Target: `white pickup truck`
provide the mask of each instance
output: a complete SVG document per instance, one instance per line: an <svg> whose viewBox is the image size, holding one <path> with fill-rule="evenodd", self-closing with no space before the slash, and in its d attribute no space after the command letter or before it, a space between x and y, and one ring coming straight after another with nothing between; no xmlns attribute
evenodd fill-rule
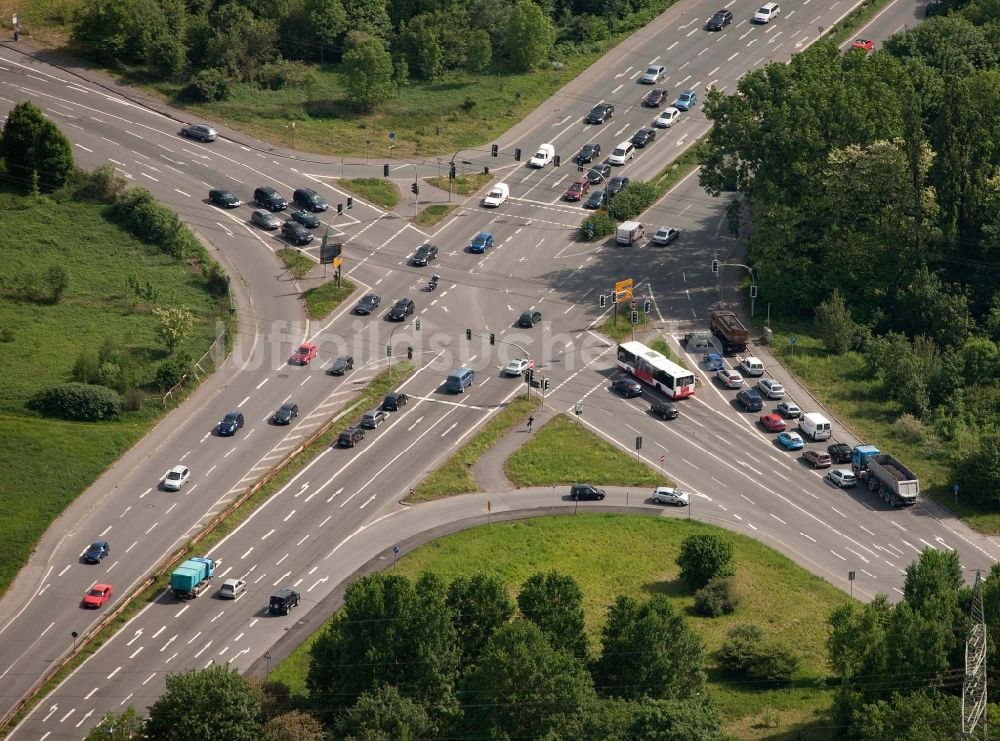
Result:
<svg viewBox="0 0 1000 741"><path fill-rule="evenodd" d="M533 157L529 160L528 165L534 168L542 168L552 160L554 156L554 148L552 144L547 143L539 146L538 150Z"/></svg>
<svg viewBox="0 0 1000 741"><path fill-rule="evenodd" d="M509 195L509 189L507 185L501 182L494 185L484 198L481 204L485 207L498 207L506 201Z"/></svg>

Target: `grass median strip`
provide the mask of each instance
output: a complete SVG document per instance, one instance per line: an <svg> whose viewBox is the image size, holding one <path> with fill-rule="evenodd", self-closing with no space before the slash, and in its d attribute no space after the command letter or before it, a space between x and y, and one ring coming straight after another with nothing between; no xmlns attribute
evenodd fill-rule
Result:
<svg viewBox="0 0 1000 741"><path fill-rule="evenodd" d="M519 487L581 483L586 483L622 486L657 486L671 484L661 474L590 432L582 426L564 415L558 415L532 434L531 439L520 447L506 462L504 468L509 479Z"/></svg>
<svg viewBox="0 0 1000 741"><path fill-rule="evenodd" d="M341 179L338 183L345 189L357 194L362 198L374 204L390 209L396 206L399 201L399 190L391 180L380 178L364 178L362 179Z"/></svg>
<svg viewBox="0 0 1000 741"><path fill-rule="evenodd" d="M415 219L416 222L425 226L433 226L441 221L457 207L457 205L451 204L434 204L426 207L420 212Z"/></svg>
<svg viewBox="0 0 1000 741"><path fill-rule="evenodd" d="M276 253L285 265L289 273L296 279L302 279L317 263L305 256L296 250L288 248L282 248Z"/></svg>
<svg viewBox="0 0 1000 741"><path fill-rule="evenodd" d="M340 432L351 424L355 417L377 406L386 393L397 386L413 372L412 364L404 361L394 366L392 373L384 372L373 378L366 388L351 401L343 405L332 417L340 417L329 429L306 447L290 461L269 481L219 523L194 546L190 546L177 562L193 556L204 555L248 517L256 508L290 481L315 457L334 443ZM26 704L13 716L7 726L0 728L2 734L15 726L46 696L51 692L70 674L99 649L101 645L163 591L169 583L170 568L155 577L152 584L132 600L118 616L86 642L75 656L56 672ZM206 593L202 599L210 599Z"/></svg>
<svg viewBox="0 0 1000 741"><path fill-rule="evenodd" d="M599 328L602 333L616 341L628 340L632 338L633 326L631 322L631 311L627 303L623 308L618 306ZM643 310L636 310L638 315L638 321L635 327L639 332L646 330L647 318Z"/></svg>
<svg viewBox="0 0 1000 741"><path fill-rule="evenodd" d="M476 173L474 174L462 175L451 180L447 177L433 177L425 178L426 182L435 187L441 190L447 191L450 189L453 193L464 196L470 195L476 192L494 178L492 174Z"/></svg>
<svg viewBox="0 0 1000 741"><path fill-rule="evenodd" d="M482 430L416 487L412 496L407 498L407 502L412 503L428 501L444 497L478 490L478 485L472 473L472 467L482 456L491 447L530 412L537 408L539 401L537 395L528 400L522 396L511 401L507 406L485 425Z"/></svg>
<svg viewBox="0 0 1000 741"><path fill-rule="evenodd" d="M303 299L305 303L307 313L310 319L321 319L327 316L357 289L357 286L347 279L342 279L339 286L334 280L309 289L303 293Z"/></svg>

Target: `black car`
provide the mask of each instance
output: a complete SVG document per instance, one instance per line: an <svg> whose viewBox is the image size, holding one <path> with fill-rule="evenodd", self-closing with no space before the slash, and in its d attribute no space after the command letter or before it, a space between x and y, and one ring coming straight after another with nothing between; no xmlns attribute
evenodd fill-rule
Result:
<svg viewBox="0 0 1000 741"><path fill-rule="evenodd" d="M666 100L668 92L665 88L653 88L643 99L642 104L647 107L660 107Z"/></svg>
<svg viewBox="0 0 1000 741"><path fill-rule="evenodd" d="M309 233L307 229L299 223L292 221L287 221L282 224L281 233L288 241L298 245L304 245L310 243L313 239L313 235Z"/></svg>
<svg viewBox="0 0 1000 741"><path fill-rule="evenodd" d="M588 143L583 146L577 156L577 162L582 164L591 162L600 156L601 151L601 147L599 143Z"/></svg>
<svg viewBox="0 0 1000 741"><path fill-rule="evenodd" d="M338 446L343 447L353 447L365 437L365 430L355 427L349 427L341 432L338 437Z"/></svg>
<svg viewBox="0 0 1000 741"><path fill-rule="evenodd" d="M644 127L635 133L631 140L634 145L638 148L643 148L652 142L656 136L656 130L651 127Z"/></svg>
<svg viewBox="0 0 1000 741"><path fill-rule="evenodd" d="M651 405L650 412L658 416L665 420L669 420L677 418L679 414L677 407L671 401L654 401Z"/></svg>
<svg viewBox="0 0 1000 741"><path fill-rule="evenodd" d="M281 211L287 209L287 201L273 188L265 186L255 189L254 194L254 199L257 204L272 211Z"/></svg>
<svg viewBox="0 0 1000 741"><path fill-rule="evenodd" d="M626 176L616 176L608 182L607 190L608 198L611 198L626 188L631 180Z"/></svg>
<svg viewBox="0 0 1000 741"><path fill-rule="evenodd" d="M272 422L277 425L288 425L292 419L298 416L299 409L296 403L288 402L280 407L275 413L272 418Z"/></svg>
<svg viewBox="0 0 1000 741"><path fill-rule="evenodd" d="M852 447L844 443L836 443L828 446L827 451L830 455L834 463L850 463L852 460Z"/></svg>
<svg viewBox="0 0 1000 741"><path fill-rule="evenodd" d="M640 383L633 378L626 376L621 376L612 380L612 389L620 393L627 398L641 396L642 390Z"/></svg>
<svg viewBox="0 0 1000 741"><path fill-rule="evenodd" d="M595 165L588 171L587 176L588 181L593 185L606 181L606 180L612 171L611 165L605 162Z"/></svg>
<svg viewBox="0 0 1000 741"><path fill-rule="evenodd" d="M295 190L293 194L293 203L303 209L310 211L318 212L325 211L328 207L327 202L314 190L307 188L301 188Z"/></svg>
<svg viewBox="0 0 1000 741"><path fill-rule="evenodd" d="M213 189L209 191L209 198L212 203L227 208L235 208L242 205L242 201L234 194L230 191L222 189Z"/></svg>
<svg viewBox="0 0 1000 741"><path fill-rule="evenodd" d="M438 252L438 248L435 244L425 243L418 248L411 260L414 266L426 266L432 260L436 259Z"/></svg>
<svg viewBox="0 0 1000 741"><path fill-rule="evenodd" d="M736 400L743 406L746 411L751 412L761 411L763 408L763 398L757 390L752 388L748 388L740 391L737 395Z"/></svg>
<svg viewBox="0 0 1000 741"><path fill-rule="evenodd" d="M415 309L414 302L410 299L404 298L396 301L388 313L387 318L392 321L403 321L408 316L414 313Z"/></svg>
<svg viewBox="0 0 1000 741"><path fill-rule="evenodd" d="M605 497L605 491L588 484L578 484L572 486L570 494L571 498L576 501L583 500L603 500Z"/></svg>
<svg viewBox="0 0 1000 741"><path fill-rule="evenodd" d="M269 602L269 612L273 614L288 615L291 609L299 605L300 601L300 593L291 589L280 589L271 596Z"/></svg>
<svg viewBox="0 0 1000 741"><path fill-rule="evenodd" d="M609 103L600 103L591 110L586 119L588 123L597 124L601 124L614 116L614 106Z"/></svg>
<svg viewBox="0 0 1000 741"><path fill-rule="evenodd" d="M233 412L227 414L218 424L217 431L220 436L232 436L236 431L244 426L244 415L239 412Z"/></svg>
<svg viewBox="0 0 1000 741"><path fill-rule="evenodd" d="M301 210L297 210L289 213L290 219L309 229L318 228L321 224L319 217L311 213Z"/></svg>
<svg viewBox="0 0 1000 741"><path fill-rule="evenodd" d="M110 555L110 546L108 542L103 540L99 540L92 543L83 555L83 560L87 563L95 564L101 562L105 556Z"/></svg>
<svg viewBox="0 0 1000 741"><path fill-rule="evenodd" d="M408 397L405 393L399 392L391 392L383 399L382 409L385 411L398 411L400 407L405 406L408 401Z"/></svg>
<svg viewBox="0 0 1000 741"><path fill-rule="evenodd" d="M591 209L596 209L600 208L607 203L607 199L606 190L601 189L591 191L590 196L584 204L584 208Z"/></svg>
<svg viewBox="0 0 1000 741"><path fill-rule="evenodd" d="M729 11L724 9L716 12L707 22L705 28L709 31L720 31L732 22L733 14Z"/></svg>
<svg viewBox="0 0 1000 741"><path fill-rule="evenodd" d="M367 294L362 298L354 308L354 313L361 315L369 315L380 306L380 296L373 294Z"/></svg>
<svg viewBox="0 0 1000 741"><path fill-rule="evenodd" d="M343 375L349 370L354 369L354 360L352 356L348 355L340 355L327 370L327 374L332 375Z"/></svg>
<svg viewBox="0 0 1000 741"><path fill-rule="evenodd" d="M524 328L532 328L537 323L541 321L542 315L538 310L530 309L530 310L523 311L518 320L517 325Z"/></svg>

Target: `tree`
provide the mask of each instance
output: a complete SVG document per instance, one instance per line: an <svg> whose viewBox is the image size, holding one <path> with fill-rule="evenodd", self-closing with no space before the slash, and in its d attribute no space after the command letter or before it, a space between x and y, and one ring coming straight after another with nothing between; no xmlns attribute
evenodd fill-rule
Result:
<svg viewBox="0 0 1000 741"><path fill-rule="evenodd" d="M422 705L400 694L398 688L380 683L374 690L363 693L355 704L338 715L335 726L336 738L372 741L389 741L393 739L420 739L433 737L435 728Z"/></svg>
<svg viewBox="0 0 1000 741"><path fill-rule="evenodd" d="M255 17L249 9L238 3L226 3L209 16L214 31L206 47L206 65L220 69L236 80L255 80L264 65L274 61L278 55L278 27L274 21Z"/></svg>
<svg viewBox="0 0 1000 741"><path fill-rule="evenodd" d="M565 650L580 658L586 658L588 653L582 602L582 593L576 581L570 576L551 571L533 574L523 584L517 598L519 608L522 615L535 624L548 636L554 648Z"/></svg>
<svg viewBox="0 0 1000 741"><path fill-rule="evenodd" d="M472 75L478 75L487 71L492 63L493 54L492 41L489 33L483 28L473 30L469 38L466 51L466 68Z"/></svg>
<svg viewBox="0 0 1000 741"><path fill-rule="evenodd" d="M143 737L145 721L132 706L128 706L122 713L118 714L108 711L96 726L92 728L85 738L85 741L132 741Z"/></svg>
<svg viewBox="0 0 1000 741"><path fill-rule="evenodd" d="M261 705L260 695L238 671L222 665L215 665L202 670L194 670L181 674L167 675L166 690L150 708L149 719L146 728L147 737L154 740L223 739L230 741L254 741L260 738L260 726L258 721Z"/></svg>
<svg viewBox="0 0 1000 741"><path fill-rule="evenodd" d="M690 699L674 700L660 700L645 698L641 700L626 700L610 699L595 703L582 716L580 738L613 741L722 741L728 737L723 732L718 712L707 695Z"/></svg>
<svg viewBox="0 0 1000 741"><path fill-rule="evenodd" d="M526 72L538 68L547 60L555 42L555 31L551 21L533 0L516 0L510 12L505 25L500 43L501 51L511 70L517 72Z"/></svg>
<svg viewBox="0 0 1000 741"><path fill-rule="evenodd" d="M173 352L176 348L193 330L195 317L186 307L171 307L169 308L153 308L153 314L159 319L160 323L157 328L157 335L166 346L169 352Z"/></svg>
<svg viewBox="0 0 1000 741"><path fill-rule="evenodd" d="M384 50L388 46L392 33L392 25L388 13L386 0L353 0L345 5L347 28L363 32L378 41Z"/></svg>
<svg viewBox="0 0 1000 741"><path fill-rule="evenodd" d="M692 535L684 539L677 562L681 569L681 576L691 589L701 589L715 576L731 576L734 571L732 563L733 549L732 542L721 536L711 534Z"/></svg>
<svg viewBox="0 0 1000 741"><path fill-rule="evenodd" d="M905 568L906 576L904 582L904 598L916 611L925 611L933 601L941 597L957 602L957 594L964 584L961 561L957 552L953 550L941 551L927 546L916 560Z"/></svg>
<svg viewBox="0 0 1000 741"><path fill-rule="evenodd" d="M620 596L609 609L607 622L602 631L602 653L594 668L595 679L602 694L629 699L653 698L674 700L696 694L704 686L703 649L699 637L665 597L657 594L641 605L628 596Z"/></svg>
<svg viewBox="0 0 1000 741"><path fill-rule="evenodd" d="M922 688L908 693L894 693L888 701L882 700L861 706L854 714L851 726L851 737L870 739L894 739L900 741L936 741L943 738L961 738L961 714L960 699L953 695L946 695L932 688Z"/></svg>
<svg viewBox="0 0 1000 741"><path fill-rule="evenodd" d="M570 738L581 710L596 702L592 680L582 663L568 652L553 648L548 638L538 626L526 620L518 619L499 628L490 639L480 659L463 684L461 696L466 709L465 716L468 734L477 738L542 738L556 733Z"/></svg>
<svg viewBox="0 0 1000 741"><path fill-rule="evenodd" d="M846 301L838 288L834 288L830 296L815 308L815 319L818 332L827 350L835 354L843 354L849 349L856 328Z"/></svg>
<svg viewBox="0 0 1000 741"><path fill-rule="evenodd" d="M0 139L0 150L7 166L8 173L30 188L46 191L55 190L67 182L75 167L69 142L59 129L29 101L17 105L10 111Z"/></svg>
<svg viewBox="0 0 1000 741"><path fill-rule="evenodd" d="M489 639L497 629L510 621L514 613L514 604L507 592L504 582L496 575L479 573L470 577L458 576L449 584L447 600L452 616L462 657L462 664L466 666L475 663Z"/></svg>
<svg viewBox="0 0 1000 741"><path fill-rule="evenodd" d="M887 671L888 653L888 631L892 608L885 595L879 595L866 605L849 603L835 609L828 619L830 630L827 642L829 664L835 673L847 684L856 685L859 680L878 683Z"/></svg>
<svg viewBox="0 0 1000 741"><path fill-rule="evenodd" d="M719 653L722 666L730 672L738 676L770 680L788 680L798 665L798 660L786 646L779 641L768 641L760 627L754 624L739 624L730 629Z"/></svg>
<svg viewBox="0 0 1000 741"><path fill-rule="evenodd" d="M305 0L305 9L308 21L308 29L315 40L319 54L320 63L335 57L335 48L349 28L347 16L343 3L339 0Z"/></svg>
<svg viewBox="0 0 1000 741"><path fill-rule="evenodd" d="M110 66L117 66L123 60L128 38L130 19L129 9L130 5L129 0L88 0L74 13L73 26L73 39L89 51L91 55L99 61Z"/></svg>
<svg viewBox="0 0 1000 741"><path fill-rule="evenodd" d="M353 100L361 110L369 112L395 94L395 85L393 77L394 69L390 54L378 39L358 32L352 32L348 38L348 50L344 53L341 68L344 75L353 85Z"/></svg>
<svg viewBox="0 0 1000 741"><path fill-rule="evenodd" d="M323 741L326 737L324 728L321 722L313 716L300 710L293 710L271 718L262 725L260 741L286 741L290 739L297 741Z"/></svg>
<svg viewBox="0 0 1000 741"><path fill-rule="evenodd" d="M1000 501L1000 430L991 430L982 435L977 445L970 448L960 457L954 468L956 481L960 487L961 495L977 502L994 504Z"/></svg>

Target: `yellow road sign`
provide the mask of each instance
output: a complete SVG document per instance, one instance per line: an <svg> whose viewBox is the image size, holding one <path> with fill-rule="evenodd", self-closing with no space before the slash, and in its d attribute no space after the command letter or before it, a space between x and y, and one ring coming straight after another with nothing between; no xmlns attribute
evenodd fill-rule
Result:
<svg viewBox="0 0 1000 741"><path fill-rule="evenodd" d="M335 257L332 264L334 268L335 269L339 269L341 266L343 262L343 258L341 257Z"/></svg>
<svg viewBox="0 0 1000 741"><path fill-rule="evenodd" d="M627 279L616 282L615 287L615 301L620 302L631 301L633 294L633 279Z"/></svg>

